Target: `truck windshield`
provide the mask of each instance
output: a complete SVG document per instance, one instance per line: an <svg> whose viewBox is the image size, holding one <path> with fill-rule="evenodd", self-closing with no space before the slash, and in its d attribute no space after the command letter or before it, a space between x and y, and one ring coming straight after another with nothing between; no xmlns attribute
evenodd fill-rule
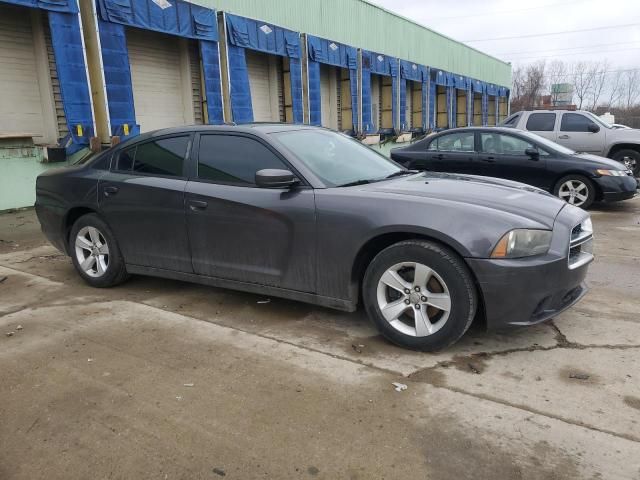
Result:
<svg viewBox="0 0 640 480"><path fill-rule="evenodd" d="M614 128L609 124L594 114L590 112L584 112L585 114L598 124L606 128L610 129Z"/></svg>
<svg viewBox="0 0 640 480"><path fill-rule="evenodd" d="M404 172L411 173L388 158L355 140L343 134L327 130L313 129L302 129L273 134L281 144L291 152L324 183L330 187L335 187L374 182L400 175Z"/></svg>

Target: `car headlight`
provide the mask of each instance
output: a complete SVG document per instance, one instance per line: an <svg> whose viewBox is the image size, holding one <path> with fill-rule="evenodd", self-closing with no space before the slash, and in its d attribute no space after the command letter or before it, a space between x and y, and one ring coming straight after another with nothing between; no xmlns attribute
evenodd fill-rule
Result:
<svg viewBox="0 0 640 480"><path fill-rule="evenodd" d="M628 175L626 170L612 170L602 169L598 169L597 168L596 173L602 176L626 176Z"/></svg>
<svg viewBox="0 0 640 480"><path fill-rule="evenodd" d="M491 258L518 258L532 256L546 253L549 249L553 232L546 230L515 229L504 235L496 245L491 254Z"/></svg>

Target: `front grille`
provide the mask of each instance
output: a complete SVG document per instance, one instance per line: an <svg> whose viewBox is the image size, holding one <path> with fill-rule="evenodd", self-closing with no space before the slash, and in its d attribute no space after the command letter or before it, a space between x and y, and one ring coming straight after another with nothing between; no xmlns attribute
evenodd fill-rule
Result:
<svg viewBox="0 0 640 480"><path fill-rule="evenodd" d="M569 269L574 269L584 265L592 261L594 257L593 254L593 237L590 219L577 225L571 230L568 258L568 263Z"/></svg>

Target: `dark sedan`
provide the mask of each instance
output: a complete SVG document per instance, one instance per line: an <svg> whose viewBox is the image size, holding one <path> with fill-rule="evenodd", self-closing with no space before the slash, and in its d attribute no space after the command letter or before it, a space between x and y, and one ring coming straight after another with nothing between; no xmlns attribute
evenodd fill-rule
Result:
<svg viewBox="0 0 640 480"><path fill-rule="evenodd" d="M108 150L84 164L46 172L38 177L36 209L45 234L54 245L70 256L80 276L93 287L110 287L125 281L129 274L153 275L274 296L278 296L353 312L361 302L383 335L397 344L414 349L433 350L449 345L461 337L478 314L484 316L489 327L532 324L546 320L577 302L587 292L583 282L591 259L592 229L588 214L545 193L514 182L466 176L409 171L347 136L320 128L277 124L240 126L206 126L170 129L144 134Z"/></svg>
<svg viewBox="0 0 640 480"><path fill-rule="evenodd" d="M508 128L493 127L489 128L463 128L450 130L429 136L408 146L392 150L391 158L408 168L441 172L461 173L502 178L521 182L541 188L576 206L587 208L595 201L617 201L631 198L635 195L638 184L631 171L619 162L593 155L577 153L565 147L537 135Z"/></svg>

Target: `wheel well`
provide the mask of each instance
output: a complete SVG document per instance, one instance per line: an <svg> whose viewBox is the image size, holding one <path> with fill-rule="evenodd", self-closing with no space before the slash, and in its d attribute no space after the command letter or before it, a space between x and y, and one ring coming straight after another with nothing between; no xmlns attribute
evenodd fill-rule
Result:
<svg viewBox="0 0 640 480"><path fill-rule="evenodd" d="M96 213L93 209L86 207L74 207L67 212L64 225L64 230L65 248L68 248L69 238L70 233L73 226L76 221L81 217L87 214Z"/></svg>
<svg viewBox="0 0 640 480"><path fill-rule="evenodd" d="M414 233L400 232L393 232L380 235L371 239L363 245L357 254L353 264L351 276L352 296L359 304L362 298L362 285L366 269L376 255L386 248L396 243L407 240L423 240L435 243L452 251L459 256L462 261L466 264L466 262L461 254L449 245L435 238ZM469 268L478 296L478 308L475 321L481 318L484 322L485 314L483 294L473 270Z"/></svg>
<svg viewBox="0 0 640 480"><path fill-rule="evenodd" d="M555 189L559 181L563 178L570 175L577 175L586 178L591 181L592 185L594 186L595 192L595 200L598 201L603 198L603 193L600 187L597 182L596 182L591 178L583 172L579 171L567 171L569 172L564 172L556 178L553 183L553 190L554 191L550 192L555 194Z"/></svg>
<svg viewBox="0 0 640 480"><path fill-rule="evenodd" d="M618 151L628 149L633 150L640 153L640 145L636 144L617 144L613 146L612 146L607 155L610 158L618 152Z"/></svg>

